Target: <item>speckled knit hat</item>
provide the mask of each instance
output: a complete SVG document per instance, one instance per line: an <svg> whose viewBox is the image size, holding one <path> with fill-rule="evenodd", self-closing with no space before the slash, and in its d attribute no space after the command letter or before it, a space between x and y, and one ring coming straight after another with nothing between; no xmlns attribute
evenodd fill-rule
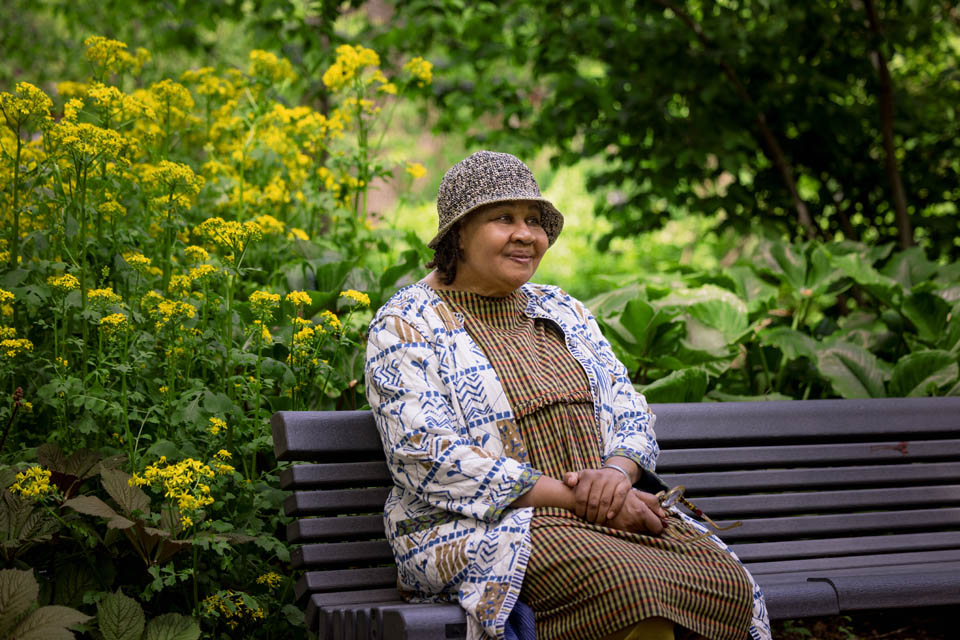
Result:
<svg viewBox="0 0 960 640"><path fill-rule="evenodd" d="M542 197L539 188L531 171L523 162L511 154L488 151L478 151L450 168L442 180L438 191L437 206L439 218L438 233L427 245L435 249L443 237L453 224L478 208L491 203L507 201L535 201L541 203L542 214L541 221L551 246L563 228L563 216L552 203Z"/></svg>

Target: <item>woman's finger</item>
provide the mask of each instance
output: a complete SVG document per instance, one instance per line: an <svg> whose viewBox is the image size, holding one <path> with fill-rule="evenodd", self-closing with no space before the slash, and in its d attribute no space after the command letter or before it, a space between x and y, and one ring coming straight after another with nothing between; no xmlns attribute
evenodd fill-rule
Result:
<svg viewBox="0 0 960 640"><path fill-rule="evenodd" d="M626 499L630 492L631 488L627 482L623 482L622 484L617 486L615 491L608 511L607 518L608 520L614 518L624 506Z"/></svg>
<svg viewBox="0 0 960 640"><path fill-rule="evenodd" d="M579 478L579 474L576 472L565 472L563 478L564 482L568 487L573 488L577 486Z"/></svg>

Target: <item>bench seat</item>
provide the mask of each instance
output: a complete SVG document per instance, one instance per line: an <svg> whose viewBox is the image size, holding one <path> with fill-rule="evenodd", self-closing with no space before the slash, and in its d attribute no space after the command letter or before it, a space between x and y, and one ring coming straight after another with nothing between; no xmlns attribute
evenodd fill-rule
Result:
<svg viewBox="0 0 960 640"><path fill-rule="evenodd" d="M738 403L666 404L651 406L657 416L656 431L662 451L656 470L668 485L684 484L689 498L721 525L740 520L743 525L722 534L763 588L771 619L832 615L854 610L960 604L960 397ZM399 599L392 553L383 533L382 506L392 483L370 411L340 412L278 412L271 418L277 459L302 462L283 471L280 486L293 492L283 505L287 514L297 518L287 529L294 568L305 570L295 590L305 604L308 627L322 639L465 638L465 617L457 604L406 604Z"/></svg>

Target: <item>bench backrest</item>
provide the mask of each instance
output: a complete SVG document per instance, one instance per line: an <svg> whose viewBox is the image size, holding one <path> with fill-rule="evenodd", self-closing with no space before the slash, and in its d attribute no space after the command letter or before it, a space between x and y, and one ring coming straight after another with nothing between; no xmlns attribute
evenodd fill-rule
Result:
<svg viewBox="0 0 960 640"><path fill-rule="evenodd" d="M832 569L843 563L851 571L870 571L881 554L885 564L928 562L934 567L960 563L960 398L920 398L914 399L830 400L782 402L676 404L655 405L657 437L662 450L657 469L668 485L686 485L688 498L721 525L739 519L744 524L722 535L763 584L775 584L778 576ZM284 504L286 513L298 519L288 527L288 542L301 544L291 553L294 567L307 570L296 586L298 597L314 596L307 607L309 625L316 625L316 607L339 602L383 602L397 599L392 552L383 534L382 509L391 481L371 412L279 412L272 417L275 451L279 460L307 461L281 473L281 487L293 491Z"/></svg>

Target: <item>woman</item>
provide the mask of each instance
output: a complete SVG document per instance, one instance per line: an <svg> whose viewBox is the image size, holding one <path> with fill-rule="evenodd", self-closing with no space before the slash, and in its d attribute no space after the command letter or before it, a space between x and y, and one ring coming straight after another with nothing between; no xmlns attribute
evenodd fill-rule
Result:
<svg viewBox="0 0 960 640"><path fill-rule="evenodd" d="M542 257L562 229L563 215L543 197L529 168L510 154L480 151L449 169L438 192L439 230L429 246L435 250L432 274L395 294L371 321L366 366L367 391L395 484L385 508L385 529L397 560L399 589L411 601L458 601L467 613L468 638L503 637L511 612L529 606L535 614L537 638L672 638L674 623L711 639L769 638L762 596L746 571L719 540L699 535L705 530L681 513L661 509L656 498L631 486L653 479L658 450L653 430L654 417L584 306L556 287L529 284Z"/></svg>

